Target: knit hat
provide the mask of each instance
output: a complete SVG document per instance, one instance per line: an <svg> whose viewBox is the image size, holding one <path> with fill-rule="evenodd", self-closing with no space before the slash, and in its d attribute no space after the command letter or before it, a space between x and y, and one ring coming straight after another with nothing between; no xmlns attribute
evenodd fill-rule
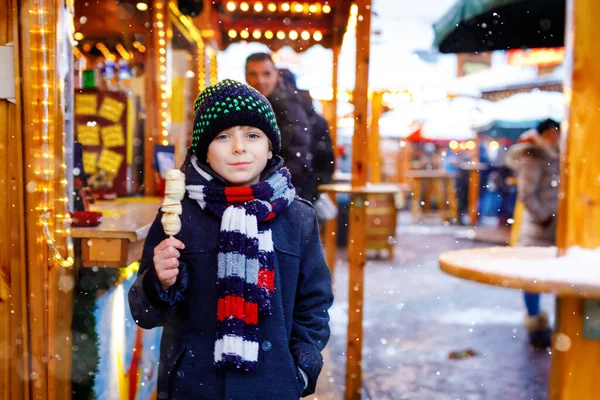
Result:
<svg viewBox="0 0 600 400"><path fill-rule="evenodd" d="M278 154L281 146L280 131L272 108L268 100L257 90L247 85L231 79L226 79L214 85L206 88L195 100L194 109L195 116L193 130L192 151L202 163L206 158L208 148L213 139L221 132L234 126L252 126L260 129L266 134L272 145L272 151L274 155Z"/></svg>

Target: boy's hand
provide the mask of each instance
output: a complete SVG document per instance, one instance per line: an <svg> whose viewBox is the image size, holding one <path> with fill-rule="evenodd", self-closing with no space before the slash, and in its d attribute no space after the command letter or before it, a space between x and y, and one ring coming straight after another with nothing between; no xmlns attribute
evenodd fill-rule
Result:
<svg viewBox="0 0 600 400"><path fill-rule="evenodd" d="M179 260L180 254L178 249L182 250L186 247L182 242L174 238L167 238L157 245L154 249L154 255L153 260L156 273L161 285L162 290L165 291L175 284L179 271Z"/></svg>

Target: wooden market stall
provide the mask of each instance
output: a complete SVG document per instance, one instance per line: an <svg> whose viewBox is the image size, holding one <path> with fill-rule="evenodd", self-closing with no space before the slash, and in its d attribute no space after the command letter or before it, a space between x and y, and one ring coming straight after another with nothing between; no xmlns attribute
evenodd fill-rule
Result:
<svg viewBox="0 0 600 400"><path fill-rule="evenodd" d="M104 169L114 185L124 185L117 194L126 196L157 191L153 174L154 144L178 146L173 134L190 117L183 105L190 102L183 94L193 95L216 79L216 42L210 32L203 34L197 26L202 20L194 21L182 12L174 1L158 0L151 3L127 1L90 2L65 0L2 0L0 4L0 53L5 63L0 78L0 186L6 195L0 202L0 209L6 221L0 232L0 387L0 398L64 399L72 396L72 358L74 334L71 330L74 289L77 285L78 267L123 267L138 259L143 241L158 206L157 199L131 197L129 202L97 202L91 207L104 213L105 221L96 228L71 228L68 213L73 210L74 175L83 176L73 165L73 140L83 141L83 165L90 167L90 175L97 169ZM197 82L187 87L176 79L182 77L182 71L171 70L178 50L186 50L189 57L188 80ZM116 77L98 69L95 63L101 59L127 66ZM98 161L109 151L115 163ZM96 161L90 162L86 154L96 154ZM131 74L135 67L140 74Z"/></svg>
<svg viewBox="0 0 600 400"><path fill-rule="evenodd" d="M596 105L600 99L600 94L590 90L599 80L596 63L598 58L594 44L590 40L600 29L594 22L600 15L600 4L590 0L567 0L566 59L569 73L565 82L568 122L563 125L562 140L561 175L557 235L557 249L482 249L443 254L440 258L441 267L448 273L467 279L531 291L556 293L557 301L550 379L549 398L553 400L594 399L598 396L596 377L600 368L600 353L598 301L599 297L597 249L600 245L598 193L598 182L596 178L600 172L600 166L597 162L597 136L595 132L600 116Z"/></svg>

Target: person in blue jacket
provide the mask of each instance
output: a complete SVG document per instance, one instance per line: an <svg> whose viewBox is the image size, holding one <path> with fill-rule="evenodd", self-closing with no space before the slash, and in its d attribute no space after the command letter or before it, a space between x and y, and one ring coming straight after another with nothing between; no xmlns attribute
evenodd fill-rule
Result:
<svg viewBox="0 0 600 400"><path fill-rule="evenodd" d="M158 399L239 399L290 400L313 394L323 363L322 352L330 336L328 311L333 301L331 276L323 254L316 215L310 203L296 196L289 172L278 155L281 143L279 130L271 107L266 98L253 88L233 80L225 80L202 91L195 103L195 115L192 145L181 168L185 174L186 192L179 210L173 205L174 213L181 212L181 231L173 239L166 236L161 225L162 211L158 214L145 243L139 273L129 293L129 302L135 322L144 329L163 326L158 379Z"/></svg>

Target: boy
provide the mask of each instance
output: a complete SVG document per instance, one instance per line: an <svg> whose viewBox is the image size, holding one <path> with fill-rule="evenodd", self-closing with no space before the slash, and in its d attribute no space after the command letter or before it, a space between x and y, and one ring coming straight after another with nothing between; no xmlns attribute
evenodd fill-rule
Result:
<svg viewBox="0 0 600 400"><path fill-rule="evenodd" d="M186 195L182 201L181 232L174 238L167 238L160 223L160 212L151 228L145 244L138 277L129 293L129 302L136 324L147 329L163 325L158 382L158 399L296 399L313 393L323 362L321 352L329 339L328 310L332 303L331 276L323 256L315 213L311 205L295 196L290 175L278 153L280 149L280 134L271 106L265 97L251 87L232 80L226 80L203 91L196 101L193 142L182 168L186 178Z"/></svg>

